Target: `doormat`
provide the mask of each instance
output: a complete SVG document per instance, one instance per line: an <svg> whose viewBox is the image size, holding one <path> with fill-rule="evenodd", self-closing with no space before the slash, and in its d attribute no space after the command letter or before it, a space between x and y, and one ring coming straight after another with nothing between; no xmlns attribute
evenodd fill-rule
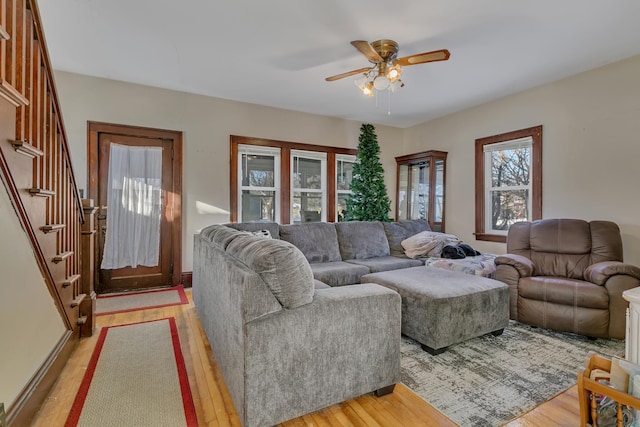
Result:
<svg viewBox="0 0 640 427"><path fill-rule="evenodd" d="M184 291L183 285L182 286L138 292L133 292L99 295L96 299L96 315L104 315L127 312L175 305L188 304L188 300Z"/></svg>
<svg viewBox="0 0 640 427"><path fill-rule="evenodd" d="M556 332L511 321L503 334L496 337L490 334L453 345L440 355L433 356L422 350L419 343L407 337L402 337L401 381L410 389L452 420L462 426L498 426L525 413L576 384L578 370L590 350L606 356L624 356L625 345L623 340L590 339L579 335Z"/></svg>
<svg viewBox="0 0 640 427"><path fill-rule="evenodd" d="M194 427L198 424L174 317L161 320L102 328L99 338L64 427L87 426L115 427L132 426L148 427L167 426L181 426Z"/></svg>

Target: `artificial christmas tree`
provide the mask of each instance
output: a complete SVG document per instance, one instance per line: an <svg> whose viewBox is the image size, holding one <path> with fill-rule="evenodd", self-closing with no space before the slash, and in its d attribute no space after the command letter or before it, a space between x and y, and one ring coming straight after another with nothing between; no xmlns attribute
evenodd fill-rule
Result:
<svg viewBox="0 0 640 427"><path fill-rule="evenodd" d="M352 193L347 201L345 217L345 221L389 221L390 202L384 181L384 170L379 158L380 151L374 126L370 124L362 124L358 147L357 160L353 167L353 174L351 185Z"/></svg>

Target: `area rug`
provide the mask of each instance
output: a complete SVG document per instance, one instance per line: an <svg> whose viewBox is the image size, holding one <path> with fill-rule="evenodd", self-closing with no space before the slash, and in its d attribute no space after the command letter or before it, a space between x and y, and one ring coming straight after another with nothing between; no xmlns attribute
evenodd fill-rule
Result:
<svg viewBox="0 0 640 427"><path fill-rule="evenodd" d="M133 292L99 295L96 299L96 315L105 315L147 309L184 304L188 304L188 300L182 286L138 292Z"/></svg>
<svg viewBox="0 0 640 427"><path fill-rule="evenodd" d="M67 420L65 427L86 426L116 427L131 426L142 427L173 426L197 427L196 414L180 344L175 319L169 318L147 322L102 328L99 338Z"/></svg>
<svg viewBox="0 0 640 427"><path fill-rule="evenodd" d="M624 341L599 339L595 340L573 334L553 332L512 321L501 336L486 335L450 347L442 354L433 356L422 350L418 342L403 336L402 343L401 379L405 385L449 418L462 426L498 426L521 415L577 383L577 370L590 350L606 356L624 356Z"/></svg>

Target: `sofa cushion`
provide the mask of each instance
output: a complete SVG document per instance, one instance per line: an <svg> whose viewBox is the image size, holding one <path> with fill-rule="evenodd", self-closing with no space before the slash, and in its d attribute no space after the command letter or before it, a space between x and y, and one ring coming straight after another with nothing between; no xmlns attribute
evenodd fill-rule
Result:
<svg viewBox="0 0 640 427"><path fill-rule="evenodd" d="M407 268L419 266L423 265L421 260L416 260L405 258L401 258L390 256L382 257L348 260L346 262L367 267L371 273Z"/></svg>
<svg viewBox="0 0 640 427"><path fill-rule="evenodd" d="M354 222L346 222L336 223L335 227L337 234L340 253L343 260L363 259L390 256L389 244L382 223L378 222L352 221Z"/></svg>
<svg viewBox="0 0 640 427"><path fill-rule="evenodd" d="M401 244L402 241L423 231L431 231L428 221L421 219L414 220L404 220L397 222L385 222L383 225L390 249L390 255L394 256L405 257L404 249Z"/></svg>
<svg viewBox="0 0 640 427"><path fill-rule="evenodd" d="M369 274L369 268L364 266L356 265L349 263L340 261L338 262L316 263L310 264L313 274L315 279L319 280L331 286L340 286L360 283L360 277L365 274Z"/></svg>
<svg viewBox="0 0 640 427"><path fill-rule="evenodd" d="M272 222L248 222L244 223L229 223L225 225L234 229L242 231L255 232L262 230L267 230L272 238L279 239L279 224Z"/></svg>
<svg viewBox="0 0 640 427"><path fill-rule="evenodd" d="M280 226L280 238L291 243L301 250L309 263L342 261L340 254L335 226L331 223L319 223L310 223L287 225Z"/></svg>
<svg viewBox="0 0 640 427"><path fill-rule="evenodd" d="M202 238L215 244L223 250L225 250L228 244L233 240L242 234L236 230L223 226L225 225L215 224L217 225L212 225L203 229L200 234Z"/></svg>
<svg viewBox="0 0 640 427"><path fill-rule="evenodd" d="M312 271L302 252L291 243L275 239L267 239L251 235L243 234L230 241L225 252L241 261L260 276L283 307L288 308L295 308L312 302L315 284Z"/></svg>

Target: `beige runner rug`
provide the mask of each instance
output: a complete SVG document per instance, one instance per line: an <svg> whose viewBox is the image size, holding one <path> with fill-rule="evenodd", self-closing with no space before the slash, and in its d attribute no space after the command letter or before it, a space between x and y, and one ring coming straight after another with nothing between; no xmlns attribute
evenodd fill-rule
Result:
<svg viewBox="0 0 640 427"><path fill-rule="evenodd" d="M169 306L173 305L188 304L188 300L182 286L138 292L133 292L99 295L96 300L96 315L105 315L126 312Z"/></svg>
<svg viewBox="0 0 640 427"><path fill-rule="evenodd" d="M103 328L67 420L65 427L83 426L88 427L162 426L173 427L183 426L194 427L198 424L174 317L147 322Z"/></svg>

